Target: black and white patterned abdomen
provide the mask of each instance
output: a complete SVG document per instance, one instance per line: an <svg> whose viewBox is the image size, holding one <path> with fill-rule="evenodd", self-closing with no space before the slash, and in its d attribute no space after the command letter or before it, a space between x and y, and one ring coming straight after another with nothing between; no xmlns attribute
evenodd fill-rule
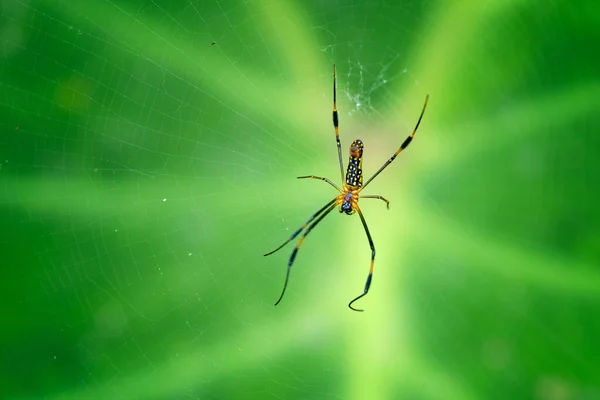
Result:
<svg viewBox="0 0 600 400"><path fill-rule="evenodd" d="M346 175L346 184L349 186L358 187L362 187L362 158L364 146L361 140L357 139L351 144L350 149L350 155Z"/></svg>

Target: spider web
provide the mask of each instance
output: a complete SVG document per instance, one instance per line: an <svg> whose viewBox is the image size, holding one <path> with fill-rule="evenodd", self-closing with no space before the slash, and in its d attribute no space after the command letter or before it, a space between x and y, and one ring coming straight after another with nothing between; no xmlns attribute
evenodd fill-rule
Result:
<svg viewBox="0 0 600 400"><path fill-rule="evenodd" d="M600 236L596 189L600 176L598 149L597 63L582 44L599 22L593 3L580 6L581 15L559 3L541 10L520 1L442 3L245 1L13 1L1 3L0 128L0 206L2 210L2 290L4 294L0 388L7 399L220 399L224 398L303 399L476 399L481 398L600 399L597 371ZM355 137L365 141L364 170L368 178L396 149L413 128L427 92L432 98L414 143L368 189L391 200L390 212L380 200L361 201L377 250L373 287L361 303L364 314L351 313L345 305L365 287L370 251L358 218L331 213L308 237L295 262L286 297L274 308L293 244L266 259L261 255L277 246L337 193L320 181L296 181L295 176L314 174L340 182L331 117L332 63L337 64L340 129L344 152Z"/></svg>

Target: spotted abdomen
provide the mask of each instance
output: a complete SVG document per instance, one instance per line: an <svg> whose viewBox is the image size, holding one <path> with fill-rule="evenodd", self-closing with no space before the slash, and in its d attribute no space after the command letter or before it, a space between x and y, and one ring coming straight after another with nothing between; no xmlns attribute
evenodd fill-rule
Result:
<svg viewBox="0 0 600 400"><path fill-rule="evenodd" d="M364 146L362 141L358 139L353 141L350 147L350 155L346 175L346 184L349 186L358 187L362 187L362 158Z"/></svg>

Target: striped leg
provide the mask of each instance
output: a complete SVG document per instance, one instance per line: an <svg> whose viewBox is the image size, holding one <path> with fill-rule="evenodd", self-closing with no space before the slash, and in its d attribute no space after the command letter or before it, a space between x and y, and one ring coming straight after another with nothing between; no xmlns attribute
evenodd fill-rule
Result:
<svg viewBox="0 0 600 400"><path fill-rule="evenodd" d="M289 260L283 289L279 298L275 304L275 306L279 304L283 297L285 293L287 286L290 274L291 267L294 261L298 251L303 242L305 238L316 225L335 208L337 204L333 203L334 204L328 203L331 204L329 208L316 219L308 228L304 233L301 238L298 242L291 255Z"/></svg>
<svg viewBox="0 0 600 400"><path fill-rule="evenodd" d="M349 303L349 308L355 311L363 311L365 310L353 308L352 304L356 301L365 296L368 292L371 284L373 272L375 255L375 247L366 222L361 210L357 206L356 211L358 212L367 236L371 250L371 260L369 272L364 290L364 292Z"/></svg>
<svg viewBox="0 0 600 400"><path fill-rule="evenodd" d="M299 234L300 234L302 230L320 214L328 207L332 205L336 200L336 198L335 198L329 202L309 218L307 222L302 225L294 234L292 234L290 238L284 242L284 243L274 250L268 253L264 254L264 256L267 256L272 254L278 251L279 250L292 240Z"/></svg>
<svg viewBox="0 0 600 400"><path fill-rule="evenodd" d="M342 182L344 182L344 176L342 156L340 139L339 136L339 121L337 109L336 98L336 68L334 63L333 86L333 123L335 131L336 137L336 142L340 167L341 177Z"/></svg>
<svg viewBox="0 0 600 400"><path fill-rule="evenodd" d="M417 123L413 131L405 140L401 145L399 149L388 159L380 169L376 171L372 177L368 179L366 183L362 186L362 190L380 173L391 163L392 163L397 156L410 144L417 131L426 108L428 101L429 95L427 95L425 101L423 108Z"/></svg>

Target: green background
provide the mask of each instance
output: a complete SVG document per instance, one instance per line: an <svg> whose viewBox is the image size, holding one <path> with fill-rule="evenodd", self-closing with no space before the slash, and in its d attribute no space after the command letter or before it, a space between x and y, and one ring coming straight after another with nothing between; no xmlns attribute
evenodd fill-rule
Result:
<svg viewBox="0 0 600 400"><path fill-rule="evenodd" d="M600 56L597 50L600 9L595 1L530 2L517 0L443 2L271 1L8 0L0 4L0 251L2 307L0 397L8 399L493 399L600 400L600 156ZM371 292L356 305L366 312L353 313L346 304L362 292L371 254L358 217L332 213L308 237L296 259L286 297L275 307L293 244L266 259L261 255L279 245L336 192L322 181L298 181L295 176L314 174L340 182L331 117L332 63L338 67L338 103L344 162L352 139L365 141L364 170L368 178L397 148L416 123L426 93L431 96L421 127L410 147L365 191L391 200L389 212L380 200L360 201L378 250Z"/></svg>

